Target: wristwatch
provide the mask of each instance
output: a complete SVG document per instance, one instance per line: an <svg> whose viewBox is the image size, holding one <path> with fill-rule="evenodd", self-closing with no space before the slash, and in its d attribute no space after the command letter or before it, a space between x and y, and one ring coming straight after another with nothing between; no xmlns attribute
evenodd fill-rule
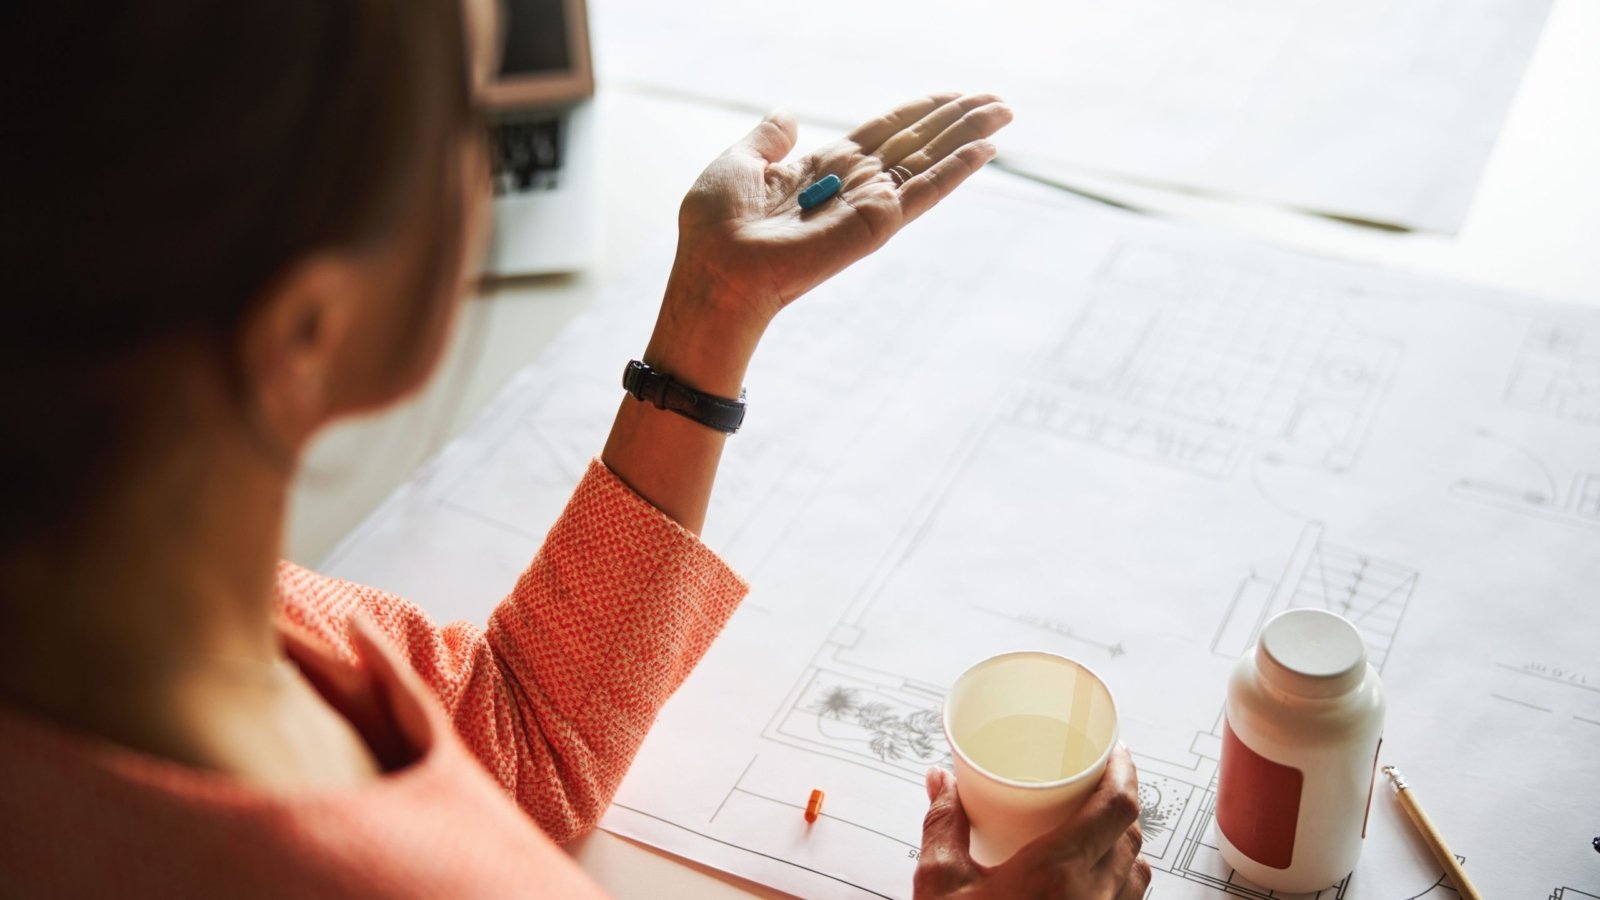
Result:
<svg viewBox="0 0 1600 900"><path fill-rule="evenodd" d="M742 425L746 411L745 392L742 388L736 401L696 391L637 360L631 360L623 373L622 387L639 400L650 403L659 409L669 410L715 430L728 434L736 433Z"/></svg>

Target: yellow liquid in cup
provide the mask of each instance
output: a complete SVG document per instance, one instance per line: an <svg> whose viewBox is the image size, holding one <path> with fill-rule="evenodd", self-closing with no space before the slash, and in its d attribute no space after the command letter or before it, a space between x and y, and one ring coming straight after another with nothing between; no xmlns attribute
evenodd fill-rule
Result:
<svg viewBox="0 0 1600 900"><path fill-rule="evenodd" d="M1015 781L1034 783L1056 781L1078 774L1095 762L1101 749L1096 747L1086 733L1057 718L1037 715L1016 715L997 719L977 729L959 741L961 748L973 763L992 774Z"/></svg>

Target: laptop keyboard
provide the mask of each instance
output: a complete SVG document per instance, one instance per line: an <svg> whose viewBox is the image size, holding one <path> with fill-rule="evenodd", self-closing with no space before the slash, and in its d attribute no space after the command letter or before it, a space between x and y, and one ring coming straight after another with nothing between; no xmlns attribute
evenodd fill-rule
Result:
<svg viewBox="0 0 1600 900"><path fill-rule="evenodd" d="M547 113L537 116L498 119L492 126L490 141L494 192L497 196L552 189L557 186L557 178L562 159L562 117L558 114L552 117Z"/></svg>

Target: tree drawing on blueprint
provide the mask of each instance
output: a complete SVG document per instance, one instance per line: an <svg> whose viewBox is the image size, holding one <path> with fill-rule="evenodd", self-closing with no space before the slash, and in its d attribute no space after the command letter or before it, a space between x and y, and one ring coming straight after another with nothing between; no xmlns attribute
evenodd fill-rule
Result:
<svg viewBox="0 0 1600 900"><path fill-rule="evenodd" d="M935 763L948 766L950 759L942 734L942 718L939 710L930 708L901 709L892 701L871 698L881 696L875 693L863 698L863 689L834 685L821 688L804 710L815 714L819 734L833 740L849 740L848 736L827 727L831 722L846 725L858 731L871 753L881 761L911 760L920 764Z"/></svg>

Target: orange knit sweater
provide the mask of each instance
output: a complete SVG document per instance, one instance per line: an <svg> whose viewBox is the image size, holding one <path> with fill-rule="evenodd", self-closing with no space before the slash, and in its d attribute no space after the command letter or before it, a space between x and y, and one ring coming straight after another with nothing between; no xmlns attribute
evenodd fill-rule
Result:
<svg viewBox="0 0 1600 900"><path fill-rule="evenodd" d="M0 705L0 897L584 897L600 892L555 845L595 827L659 709L703 654L746 592L745 584L696 538L644 501L596 461L519 583L493 614L486 630L459 621L439 628L417 607L381 591L326 578L286 563L279 570L279 608L288 655L362 734L389 771L360 788L269 791L217 773L198 771L56 727Z"/></svg>

